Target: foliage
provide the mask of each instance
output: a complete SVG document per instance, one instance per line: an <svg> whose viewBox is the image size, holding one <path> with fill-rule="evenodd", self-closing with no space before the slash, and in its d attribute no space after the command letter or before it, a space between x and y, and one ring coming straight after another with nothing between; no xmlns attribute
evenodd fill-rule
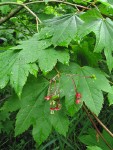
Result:
<svg viewBox="0 0 113 150"><path fill-rule="evenodd" d="M90 115L98 119L104 116L103 107L105 107L109 110L113 103L112 71L113 67L113 58L112 54L113 40L113 2L109 0L87 0L83 1L79 0L59 1L23 1L12 0L9 2L5 0L0 0L0 14L2 17L0 20L1 27L0 28L0 86L1 93L0 114L0 131L1 135L5 133L8 135L11 129L16 138L29 132L30 136L32 135L36 143L37 147L41 149L43 144L47 139L51 139L52 134L63 139L70 149L74 149L77 147L78 149L85 148L82 144L72 147L67 140L64 139L70 136L74 129L72 125L73 119L78 121L75 131L80 138L76 139L79 143L83 143L87 146L86 150L106 150L113 147L112 138L109 134L111 133L108 128L102 125L105 130L98 132L96 122L92 121ZM78 117L84 116L83 107L87 115L94 126L97 133L93 129L87 131L86 127L91 127L89 121L84 128L84 121ZM61 144L60 150L68 147ZM77 131L77 128L82 128L82 131ZM104 137L105 141L101 139L101 135ZM95 138L98 133L100 138ZM110 116L112 116L112 112L110 110ZM112 132L113 128L110 126ZM108 107L105 105L111 105Z"/></svg>
<svg viewBox="0 0 113 150"><path fill-rule="evenodd" d="M95 146L96 145L100 147L101 149L105 150L109 150L108 146L106 146L106 145L102 139L98 136L96 138L95 133L95 131L91 129L90 129L88 134L90 135L84 135L80 137L80 140L87 145ZM108 139L109 142L112 147L113 147L113 141L110 135L104 131L103 131L102 135L106 138L104 139Z"/></svg>

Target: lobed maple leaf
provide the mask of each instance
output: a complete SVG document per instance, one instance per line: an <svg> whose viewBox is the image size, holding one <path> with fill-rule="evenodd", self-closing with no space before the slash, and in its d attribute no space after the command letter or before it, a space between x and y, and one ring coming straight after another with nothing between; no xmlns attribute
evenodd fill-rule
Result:
<svg viewBox="0 0 113 150"><path fill-rule="evenodd" d="M81 96L81 101L85 102L85 103L89 109L97 115L98 115L101 109L104 102L103 100L103 96L102 91L113 93L112 90L112 89L104 73L102 73L99 69L95 69L87 66L83 67L81 67L78 65L74 63L71 63L70 66L60 67L59 68L60 73L62 74L61 77L60 85L61 91L64 95L66 100L65 104L67 109L70 114L74 114L74 113L77 109L72 110L74 109L72 108L75 106L71 107L73 104L74 106L75 98L74 96L76 93L75 89L81 93L82 97ZM73 83L73 79L74 81L76 83ZM73 85L76 84L76 87Z"/></svg>
<svg viewBox="0 0 113 150"><path fill-rule="evenodd" d="M51 19L50 19L44 22L45 24L45 28L42 29L40 33L40 37L41 39L45 38L52 37L51 40L52 44L55 46L65 46L67 47L71 41L73 39L74 39L76 34L79 27L80 26L84 23L83 22L77 15L70 14L65 15L60 17L58 17Z"/></svg>
<svg viewBox="0 0 113 150"><path fill-rule="evenodd" d="M104 19L101 15L96 9L93 9L89 11L83 15L82 16L81 18L84 20L84 25L83 23L84 28L81 27L78 32L78 36L81 38L82 38L91 32L94 32L96 36L96 43L95 47L94 52L101 52L104 48L104 53L106 57L108 67L110 71L112 70L113 66L113 59L112 54L113 48L112 50L113 44L113 22L112 20L108 18Z"/></svg>
<svg viewBox="0 0 113 150"><path fill-rule="evenodd" d="M64 50L57 49L57 50L51 47L52 48L47 48L51 46L51 44L50 40L46 39L47 40L40 40L39 42L37 34L31 38L25 41L20 42L20 45L18 45L12 48L12 50L7 51L0 54L0 73L1 71L0 78L0 88L4 88L10 80L10 82L11 86L13 87L15 91L18 95L20 98L22 91L23 87L25 84L27 80L29 73L35 75L33 76L37 76L38 68L38 66L34 63L38 61L40 69L44 72L46 73L50 71L51 71L58 61L64 64L68 64L69 60L69 55L68 51Z"/></svg>

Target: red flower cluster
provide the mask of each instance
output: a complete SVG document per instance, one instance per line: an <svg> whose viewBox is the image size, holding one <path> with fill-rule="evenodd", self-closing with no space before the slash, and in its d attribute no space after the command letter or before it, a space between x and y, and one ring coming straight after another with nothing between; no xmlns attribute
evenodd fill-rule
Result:
<svg viewBox="0 0 113 150"><path fill-rule="evenodd" d="M53 96L45 96L45 100L49 101L52 97Z"/></svg>
<svg viewBox="0 0 113 150"><path fill-rule="evenodd" d="M80 97L81 99L81 94L77 92L75 96L76 98L76 99L75 103L78 104L81 102Z"/></svg>
<svg viewBox="0 0 113 150"><path fill-rule="evenodd" d="M53 107L55 108L50 107L50 110L53 110L57 111L61 109L62 108L57 107Z"/></svg>
<svg viewBox="0 0 113 150"><path fill-rule="evenodd" d="M50 101L50 108L51 114L54 114L54 111L59 111L61 108L60 100L59 99L59 95L47 95L46 97L45 95L45 100Z"/></svg>

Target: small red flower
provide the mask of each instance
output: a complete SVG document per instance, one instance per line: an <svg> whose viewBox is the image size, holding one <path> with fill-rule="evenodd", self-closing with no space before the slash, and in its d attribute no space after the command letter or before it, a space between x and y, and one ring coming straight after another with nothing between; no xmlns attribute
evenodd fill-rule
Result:
<svg viewBox="0 0 113 150"><path fill-rule="evenodd" d="M47 100L47 101L51 99L51 96L47 96L46 95L45 100Z"/></svg>
<svg viewBox="0 0 113 150"><path fill-rule="evenodd" d="M58 111L62 108L57 107L55 107L54 110Z"/></svg>
<svg viewBox="0 0 113 150"><path fill-rule="evenodd" d="M50 110L55 110L55 108L50 107Z"/></svg>
<svg viewBox="0 0 113 150"><path fill-rule="evenodd" d="M78 98L75 102L76 104L80 104L81 100L79 99Z"/></svg>
<svg viewBox="0 0 113 150"><path fill-rule="evenodd" d="M80 93L76 93L76 98L79 99L81 98L81 94Z"/></svg>
<svg viewBox="0 0 113 150"><path fill-rule="evenodd" d="M55 108L50 107L50 114L54 114L54 112Z"/></svg>

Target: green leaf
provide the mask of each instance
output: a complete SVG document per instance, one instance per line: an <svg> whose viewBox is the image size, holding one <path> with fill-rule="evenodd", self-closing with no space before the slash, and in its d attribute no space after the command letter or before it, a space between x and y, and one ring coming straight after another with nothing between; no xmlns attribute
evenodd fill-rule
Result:
<svg viewBox="0 0 113 150"><path fill-rule="evenodd" d="M11 11L11 7L7 6L9 5L4 6L6 5L2 6L1 5L0 9L2 13L6 15L7 13ZM0 2L4 2L3 3L8 1L6 0L0 0ZM10 0L10 2L16 2L16 0Z"/></svg>
<svg viewBox="0 0 113 150"><path fill-rule="evenodd" d="M29 72L35 76L37 75L38 68L35 63L34 65L33 62L37 60L40 56L37 50L41 51L41 50L46 48L51 45L49 41L42 41L38 42L37 34L33 36L33 37L26 41L21 42L20 45L17 46L12 48L13 49L15 49L15 51L13 50L8 51L1 53L0 54L0 73L1 71L0 78L0 88L4 88L10 80L10 82L12 86L15 90L19 97L21 96L23 86L24 86L27 80L27 78L29 74ZM22 49L21 51L16 51L18 50L19 50ZM32 52L31 50L32 48Z"/></svg>
<svg viewBox="0 0 113 150"><path fill-rule="evenodd" d="M25 56L21 54L21 51L20 53L17 51L11 51L11 50L0 54L0 60L1 64L0 69L1 74L0 75L0 87L3 88L6 86L10 79L11 86L15 89L15 91L18 95L20 98L22 91L23 87L25 84L27 80L27 78L29 74L29 72L33 74L34 74L33 72L35 69L35 75L38 70L38 67L34 64L30 64L26 63L25 58Z"/></svg>
<svg viewBox="0 0 113 150"><path fill-rule="evenodd" d="M78 35L80 38L84 38L83 37L91 32L94 32L96 36L96 43L94 51L97 52L101 52L104 48L104 52L106 57L108 67L110 71L113 67L113 60L112 53L113 49L112 51L113 43L113 29L112 31L113 25L113 21L111 19L107 18L106 19L102 18L102 17L97 10L94 9L94 10L89 11L82 16L82 19L85 21L83 25L84 27L85 28L80 28L79 33L78 31Z"/></svg>
<svg viewBox="0 0 113 150"><path fill-rule="evenodd" d="M30 65L25 63L24 60L23 60L19 57L18 57L15 62L13 66L12 67L10 77L10 82L12 86L15 90L19 97L21 96L23 86L24 86L27 80L27 78L29 74L30 71L33 75L33 70L31 70L31 63ZM36 70L38 71L38 66ZM34 65L36 66L34 63L32 66Z"/></svg>
<svg viewBox="0 0 113 150"><path fill-rule="evenodd" d="M88 133L85 135L83 135L79 137L80 141L86 145L91 146L97 146L103 150L109 150L109 147L108 147L100 136L98 138L96 137L96 133L94 129L89 129ZM113 146L113 140L111 136L104 130L102 134L103 136L109 144L112 148Z"/></svg>
<svg viewBox="0 0 113 150"><path fill-rule="evenodd" d="M67 110L72 117L81 107L81 103L80 105L75 105L75 98L76 100L75 96L76 94L74 84L72 79L71 76L68 76L64 74L62 74L60 78L60 94L63 96L65 96L65 105Z"/></svg>
<svg viewBox="0 0 113 150"><path fill-rule="evenodd" d="M7 121L5 120L9 119L9 115L8 111L0 111L0 121Z"/></svg>
<svg viewBox="0 0 113 150"><path fill-rule="evenodd" d="M104 150L100 148L101 147L95 146L87 146L87 150Z"/></svg>
<svg viewBox="0 0 113 150"><path fill-rule="evenodd" d="M40 114L40 107L43 103L44 106L44 99L45 93L47 89L48 83L48 81L42 78L38 78L38 79L31 78L27 84L26 85L23 91L21 101L21 108L18 113L16 117L16 121L15 134L16 136L20 134L26 130L34 123L34 119L38 118L39 115L37 114Z"/></svg>
<svg viewBox="0 0 113 150"><path fill-rule="evenodd" d="M83 22L77 15L68 14L60 17L58 17L54 18L46 21L45 22L46 27L43 29L42 30L40 34L40 38L47 38L52 36L52 39L51 40L54 46L65 46L67 47L68 45L75 36L77 32L79 26L81 26Z"/></svg>
<svg viewBox="0 0 113 150"><path fill-rule="evenodd" d="M11 8L8 6L1 6L0 9L1 12L6 15L9 11L10 13Z"/></svg>
<svg viewBox="0 0 113 150"><path fill-rule="evenodd" d="M38 38L37 34L31 38L26 41L21 42L18 46L11 48L15 50L13 50L7 51L0 54L0 73L1 71L0 78L0 88L4 88L10 80L10 82L11 86L13 87L15 91L18 95L20 98L22 91L23 87L25 84L27 80L29 73L34 74L32 75L37 76L38 68L36 64L33 62L38 61L40 69L45 73L51 71L58 61L64 64L68 64L69 62L69 55L68 51L64 50L61 50L52 48L48 48L51 44L49 40L48 39L46 40L38 41ZM32 48L32 52L31 50Z"/></svg>
<svg viewBox="0 0 113 150"><path fill-rule="evenodd" d="M39 57L40 59L40 53L44 50L50 46L51 46L51 43L49 39L44 40L40 40L39 42L39 38L37 34L35 34L27 40L26 41L22 41L19 43L20 44L10 49L18 50L22 50L20 52L20 54L26 63L32 63L38 60Z"/></svg>
<svg viewBox="0 0 113 150"><path fill-rule="evenodd" d="M100 4L99 7L98 7L101 13L102 14L108 16L108 17L113 16L113 8L109 6L102 4Z"/></svg>
<svg viewBox="0 0 113 150"><path fill-rule="evenodd" d="M103 96L102 91L109 92L113 93L112 92L112 90L108 80L107 80L105 76L100 70L89 67L81 67L76 64L73 63L68 67L65 66L60 68L59 69L61 73L66 73L64 74L70 76L74 79L76 86L76 90L82 94L82 96L81 100L84 101L88 108L97 115L98 115L102 107L103 103ZM72 93L73 87L72 85L72 81L70 78L70 83L67 79L68 84L65 88L67 87L68 91L67 89L68 94L71 93ZM71 87L72 87L72 88L68 88L68 86ZM67 95L65 91L65 96ZM70 100L69 98L68 102ZM64 81L63 83L65 84ZM74 95L73 93L72 96ZM94 77L95 75L95 79ZM68 105L67 103L66 105Z"/></svg>
<svg viewBox="0 0 113 150"><path fill-rule="evenodd" d="M98 62L101 61L101 54L97 53L95 53L93 52L94 48L95 41L94 37L88 37L84 38L84 40L79 44L74 45L74 43L72 46L72 51L75 53L72 53L71 58L73 57L73 60L77 62L82 66L87 66L96 67L98 66Z"/></svg>
<svg viewBox="0 0 113 150"><path fill-rule="evenodd" d="M22 49L22 51L20 52L22 56L23 56L27 55L26 56L25 58L24 56L25 62L30 63L34 62L34 61L38 60L40 69L44 72L48 72L51 71L56 64L57 62L57 60L62 63L67 63L68 65L69 60L69 56L68 51L64 50L66 51L60 49L48 48L51 44L50 40L48 39L39 41L38 39L38 35L37 34L33 36L33 37L26 41L21 42L20 45L17 46L12 49ZM32 52L31 50L32 48Z"/></svg>
<svg viewBox="0 0 113 150"><path fill-rule="evenodd" d="M11 52L13 51L6 51L8 52L0 53L0 73L1 71L0 76L0 87L1 89L5 87L9 81L9 77L11 70L11 69L13 65L16 60L18 54L16 53Z"/></svg>
<svg viewBox="0 0 113 150"><path fill-rule="evenodd" d="M104 4L105 5L113 8L113 1L111 0L96 0Z"/></svg>
<svg viewBox="0 0 113 150"><path fill-rule="evenodd" d="M33 37L26 41L21 42L20 45L17 46L12 49L22 49L22 51L20 52L22 56L28 55L26 56L28 57L22 57L26 60L23 60L28 63L31 63L37 60L38 60L40 69L44 72L48 72L51 71L56 64L57 62L57 60L64 64L65 63L67 63L68 65L69 60L69 56L68 52L63 50L51 48L48 48L51 44L50 40L46 39L48 40L43 40L39 41L38 39L38 35L37 34L33 36ZM32 48L32 52L31 50Z"/></svg>
<svg viewBox="0 0 113 150"><path fill-rule="evenodd" d="M15 95L13 96L12 96L9 98L7 100L1 108L0 110L9 112L18 111L16 110L20 109L21 102L20 101L16 95Z"/></svg>
<svg viewBox="0 0 113 150"><path fill-rule="evenodd" d="M30 64L29 65L29 70L30 74L35 75L33 76L37 77L38 66L34 63Z"/></svg>
<svg viewBox="0 0 113 150"><path fill-rule="evenodd" d="M64 110L59 110L61 111L55 112L52 116L50 113L49 118L49 119L51 123L54 128L58 133L63 135L66 136L66 134L68 131L69 122L68 118L65 113Z"/></svg>
<svg viewBox="0 0 113 150"><path fill-rule="evenodd" d="M39 62L40 69L44 72L48 72L51 71L56 64L57 62L57 60L62 63L64 64L68 64L69 62L69 57L70 59L69 54L67 51L61 50L63 51L59 50L55 50L54 48L50 48L48 49L47 49L43 51L40 52L39 56L40 56L38 60Z"/></svg>
<svg viewBox="0 0 113 150"><path fill-rule="evenodd" d="M51 133L52 127L58 132L63 135L66 136L66 132L68 131L69 121L66 115L62 109L61 107L61 110L57 112L56 110L52 116L50 113L50 104L46 101L44 99L45 96L47 91L48 83L49 85L48 81L40 77L37 79L33 78L29 78L29 79L23 90L22 96L20 102L21 100L21 108L18 113L16 117L15 132L15 134L16 136L22 133L26 130L32 125L33 125L33 131L32 133L34 138L38 144L41 144L49 135Z"/></svg>
<svg viewBox="0 0 113 150"><path fill-rule="evenodd" d="M43 117L37 120L35 125L33 127L33 132L32 133L35 140L39 145L44 141L45 141L51 132L52 128L51 123L50 125L50 121L49 123L48 120Z"/></svg>
<svg viewBox="0 0 113 150"><path fill-rule="evenodd" d="M37 114L38 116L36 120L36 122L33 126L33 131L32 133L35 140L39 145L44 141L45 141L51 132L52 130L52 126L49 120L48 119L48 115L46 114L50 114L50 110L48 109L48 105L46 102L45 106L43 106L44 104L38 108L39 110L37 111L41 111Z"/></svg>
<svg viewBox="0 0 113 150"><path fill-rule="evenodd" d="M109 93L108 92L108 97L109 105L112 105L113 103L113 94ZM112 89L113 91L113 87L112 85Z"/></svg>

